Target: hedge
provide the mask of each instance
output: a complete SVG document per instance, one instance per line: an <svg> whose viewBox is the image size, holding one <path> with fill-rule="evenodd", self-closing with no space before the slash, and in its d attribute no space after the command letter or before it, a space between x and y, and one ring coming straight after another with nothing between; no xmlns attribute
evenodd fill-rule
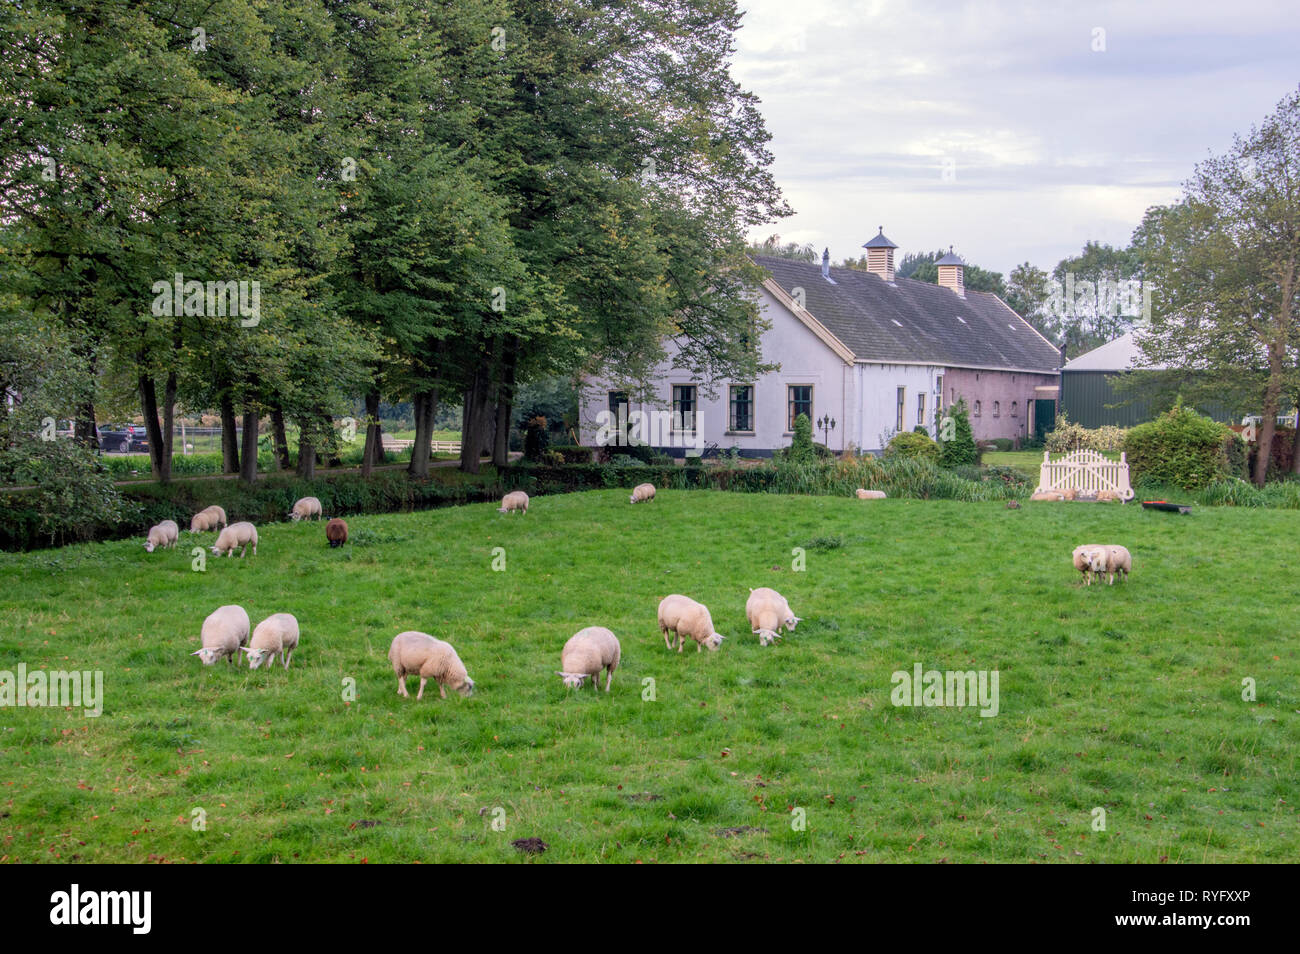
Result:
<svg viewBox="0 0 1300 954"><path fill-rule="evenodd" d="M1199 414L1191 408L1176 405L1171 410L1153 420L1130 429L1125 436L1124 443L1133 482L1145 481L1178 487L1188 490L1198 490L1218 481L1239 475L1231 471L1239 455L1235 443L1240 439L1227 427Z"/></svg>

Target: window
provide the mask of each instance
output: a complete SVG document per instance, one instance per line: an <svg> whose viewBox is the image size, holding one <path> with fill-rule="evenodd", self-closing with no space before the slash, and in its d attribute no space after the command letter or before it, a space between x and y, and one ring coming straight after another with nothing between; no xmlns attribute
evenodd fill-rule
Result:
<svg viewBox="0 0 1300 954"><path fill-rule="evenodd" d="M982 414L982 402L979 400L975 400L974 404L973 415L975 417L980 417Z"/></svg>
<svg viewBox="0 0 1300 954"><path fill-rule="evenodd" d="M609 391L608 396L608 406L611 418L610 425L613 429L612 443L616 445L624 445L628 443L627 436L627 422L629 414L629 400L628 393L624 391Z"/></svg>
<svg viewBox="0 0 1300 954"><path fill-rule="evenodd" d="M753 414L754 392L753 386L747 385L732 385L730 389L730 403L729 430L733 432L754 432Z"/></svg>
<svg viewBox="0 0 1300 954"><path fill-rule="evenodd" d="M900 433L903 429L904 425L905 387L899 387L897 390L896 428Z"/></svg>
<svg viewBox="0 0 1300 954"><path fill-rule="evenodd" d="M942 397L944 382L944 375L937 375L935 384L936 402L936 408L941 409L943 404Z"/></svg>
<svg viewBox="0 0 1300 954"><path fill-rule="evenodd" d="M993 404L993 417L996 418L1000 417L1000 402L996 401Z"/></svg>
<svg viewBox="0 0 1300 954"><path fill-rule="evenodd" d="M672 429L678 431L693 432L695 428L696 402L696 387L692 385L673 385L673 410Z"/></svg>
<svg viewBox="0 0 1300 954"><path fill-rule="evenodd" d="M926 422L925 418L926 404L926 394L923 392L918 393L917 412L917 424L924 426Z"/></svg>
<svg viewBox="0 0 1300 954"><path fill-rule="evenodd" d="M813 417L813 386L801 385L793 385L787 387L788 401L788 415L787 430L791 432L794 430L794 423L799 414L806 414L811 424Z"/></svg>
<svg viewBox="0 0 1300 954"><path fill-rule="evenodd" d="M1013 401L1011 408L1010 415L1013 419L1018 416L1018 402Z"/></svg>

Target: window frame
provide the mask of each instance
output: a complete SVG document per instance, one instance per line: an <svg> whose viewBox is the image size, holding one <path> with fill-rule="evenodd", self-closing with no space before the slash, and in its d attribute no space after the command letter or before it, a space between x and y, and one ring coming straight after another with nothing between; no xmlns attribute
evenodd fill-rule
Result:
<svg viewBox="0 0 1300 954"><path fill-rule="evenodd" d="M902 432L904 428L905 418L906 386L899 386L896 390L896 432Z"/></svg>
<svg viewBox="0 0 1300 954"><path fill-rule="evenodd" d="M977 399L973 402L972 413L972 417L982 417L982 400Z"/></svg>
<svg viewBox="0 0 1300 954"><path fill-rule="evenodd" d="M993 409L992 416L996 419L1000 418L1000 401L995 400L993 403Z"/></svg>
<svg viewBox="0 0 1300 954"><path fill-rule="evenodd" d="M749 383L742 383L738 384L730 384L728 392L727 429L725 433L739 435L754 435L756 431L755 419L756 399L756 385ZM745 388L749 390L748 411L748 420L750 425L748 429L736 429L735 406L736 408L735 393L736 388Z"/></svg>
<svg viewBox="0 0 1300 954"><path fill-rule="evenodd" d="M811 425L815 420L815 386L810 383L806 384L800 383L789 383L786 385L787 393L787 428L784 434L788 436L793 434L794 422L798 415L795 411L795 404L791 393L794 388L808 388L808 409L807 413Z"/></svg>
<svg viewBox="0 0 1300 954"><path fill-rule="evenodd" d="M679 434L694 436L698 431L699 425L699 392L698 385L691 383L673 383L671 387L671 404L670 433ZM690 388L691 394L691 426L685 427L680 409L679 390Z"/></svg>
<svg viewBox="0 0 1300 954"><path fill-rule="evenodd" d="M917 426L926 426L925 416L926 414L926 392L923 390L919 390L917 396Z"/></svg>

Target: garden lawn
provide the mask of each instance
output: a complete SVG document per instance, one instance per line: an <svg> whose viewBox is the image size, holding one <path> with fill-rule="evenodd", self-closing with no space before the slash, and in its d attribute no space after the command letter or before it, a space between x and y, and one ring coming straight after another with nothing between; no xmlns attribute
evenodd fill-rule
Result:
<svg viewBox="0 0 1300 954"><path fill-rule="evenodd" d="M74 708L0 708L0 862L522 861L511 841L538 836L550 847L537 861L1261 862L1300 858L1300 655L1289 588L1300 512L1214 508L1180 516L1100 504L982 504L665 491L650 505L629 506L626 490L534 498L529 514L502 516L489 505L351 518L351 543L328 550L322 523L266 525L256 558L207 559L205 572L192 571L188 533L177 550L146 554L137 540L0 556L0 668L103 670L106 701L98 719ZM257 622L276 611L297 615L303 639L289 671L203 666L192 653L205 615L235 601ZM473 697L399 696L386 653L393 635L414 628L453 642L479 687ZM986 719L978 709L892 706L891 673L923 669L999 671L999 714ZM566 691L556 673L564 640L594 623L618 634L624 654L610 694ZM674 591L702 599L727 640L719 653L668 652L655 624L657 600ZM805 620L773 648L761 648L743 618L748 587L775 586ZM1134 555L1127 584L1082 586L1069 556L1083 542L1124 543ZM1257 701L1243 701L1243 679L1254 679Z"/></svg>

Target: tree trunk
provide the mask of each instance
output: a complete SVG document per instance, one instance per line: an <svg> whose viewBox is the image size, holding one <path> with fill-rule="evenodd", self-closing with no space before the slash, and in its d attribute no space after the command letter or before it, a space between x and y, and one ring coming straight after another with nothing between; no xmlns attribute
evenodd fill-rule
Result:
<svg viewBox="0 0 1300 954"><path fill-rule="evenodd" d="M314 479L315 475L316 453L315 448L307 428L300 423L300 436L298 450L297 472L300 477L309 480Z"/></svg>
<svg viewBox="0 0 1300 954"><path fill-rule="evenodd" d="M492 428L495 421L495 412L492 400L495 396L501 372L503 338L498 335L493 339L490 357L485 361L481 361L475 369L470 386L465 393L462 422L462 445L460 469L467 473L477 474L480 469L480 459L484 452L492 453Z"/></svg>
<svg viewBox="0 0 1300 954"><path fill-rule="evenodd" d="M415 419L415 439L412 450L408 473L413 476L423 478L428 476L431 453L431 441L439 394L435 388L413 396L413 411Z"/></svg>
<svg viewBox="0 0 1300 954"><path fill-rule="evenodd" d="M237 426L232 397L228 391L223 391L219 399L219 406L222 428L222 439L223 473L236 473L240 472L239 449L237 435Z"/></svg>
<svg viewBox="0 0 1300 954"><path fill-rule="evenodd" d="M497 388L494 438L492 448L492 463L499 468L509 464L509 445L510 427L514 406L516 369L518 348L518 339L511 335L506 342L504 364L500 381Z"/></svg>
<svg viewBox="0 0 1300 954"><path fill-rule="evenodd" d="M142 410L148 437L152 476L160 483L169 483L171 478L172 438L172 428L176 387L176 377L173 371L168 375L165 387L163 410L164 420L160 425L158 414L159 408L155 383L149 374L142 374L137 378Z"/></svg>
<svg viewBox="0 0 1300 954"><path fill-rule="evenodd" d="M278 404L271 409L271 414L274 456L274 460L278 470L288 470L292 467L287 439L283 407Z"/></svg>
<svg viewBox="0 0 1300 954"><path fill-rule="evenodd" d="M258 454L258 433L259 415L251 401L245 404L242 428L242 454L240 474L240 479L245 482L251 484L257 480Z"/></svg>
<svg viewBox="0 0 1300 954"><path fill-rule="evenodd" d="M100 445L96 426L93 400L88 400L78 407L77 416L75 421L74 440L79 444L92 450L98 450Z"/></svg>
<svg viewBox="0 0 1300 954"><path fill-rule="evenodd" d="M1283 365L1282 350L1270 343L1268 356L1269 364L1269 378L1265 390L1262 411L1262 418L1257 446L1257 453L1252 481L1261 489L1265 484L1272 453L1272 446L1276 430L1276 422L1282 389Z"/></svg>
<svg viewBox="0 0 1300 954"><path fill-rule="evenodd" d="M380 394L376 391L365 394L366 432L361 471L363 477L370 477L373 467L382 462L383 454L381 426L378 419L378 414L380 399Z"/></svg>

